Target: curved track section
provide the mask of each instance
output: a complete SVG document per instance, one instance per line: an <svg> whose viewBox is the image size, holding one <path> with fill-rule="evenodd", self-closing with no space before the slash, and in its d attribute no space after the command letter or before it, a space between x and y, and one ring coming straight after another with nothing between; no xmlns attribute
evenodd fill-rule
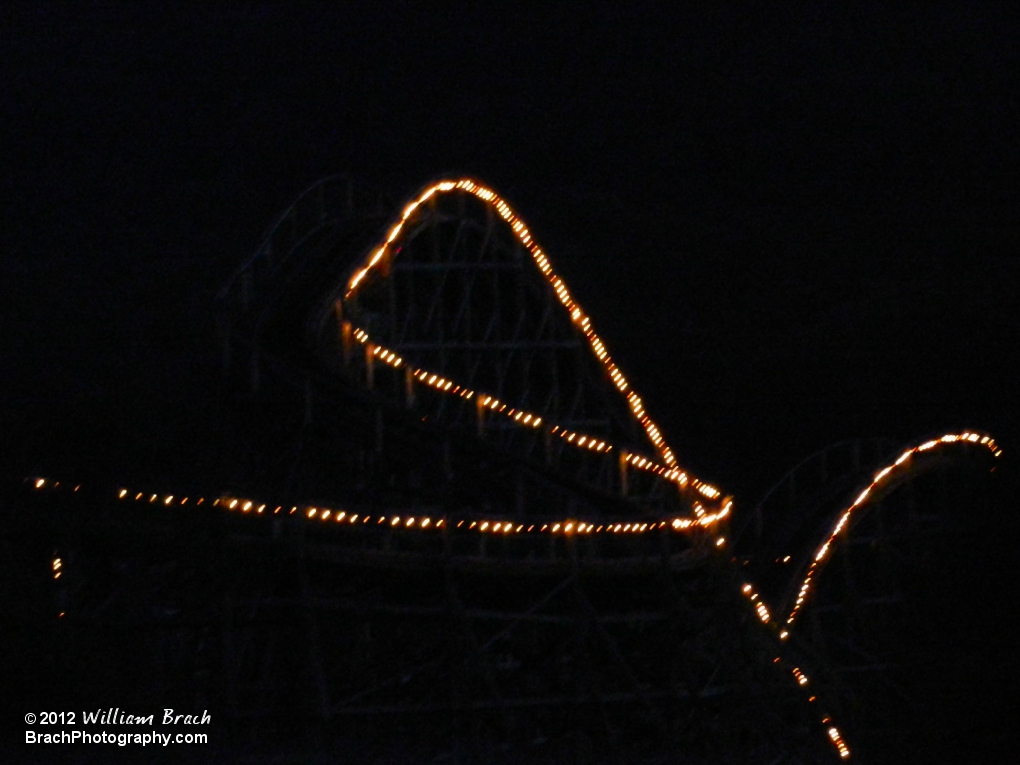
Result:
<svg viewBox="0 0 1020 765"><path fill-rule="evenodd" d="M520 519L564 515L595 524L615 518L707 528L731 514L731 498L681 468L659 429L564 282L521 219L497 193L471 180L445 180L427 185L387 224L378 197L362 192L344 176L313 185L275 222L254 255L244 263L220 294L225 369L246 374L251 391L264 400L283 401L288 394L268 390L281 380L303 399L305 426L285 437L283 447L293 465L286 485L310 484L328 471L315 462L338 450L349 453L342 434L376 429L372 450L325 486L324 496L338 497L333 487L357 484L365 462L379 462L378 454L398 451L411 503L424 472L461 476L442 501L491 505L503 500L483 497L493 464L521 499L509 514ZM248 471L260 476L272 474L276 466L259 465ZM353 413L369 414L375 422L349 423ZM268 492L273 483L264 482L249 491ZM483 481L465 492L467 476ZM414 466L439 462L440 471ZM397 470L387 458L389 482ZM534 503L555 493L555 502Z"/></svg>
<svg viewBox="0 0 1020 765"><path fill-rule="evenodd" d="M337 176L311 186L285 212L219 295L233 414L223 432L224 492L206 496L121 487L97 490L36 477L0 505L20 525L45 576L26 587L23 610L45 602L84 647L120 623L144 625L159 661L180 654L178 634L188 634L190 664L165 675L193 672L187 691L215 693L234 721L309 720L367 762L408 761L393 747L428 753L430 761L492 762L500 752L525 753L527 762L598 761L597 750L627 762L818 762L851 756L847 739L868 741L873 729L899 725L898 708L918 639L902 640L901 614L917 607L909 600L974 524L958 525L972 467L984 468L1002 453L990 435L970 431L949 434L897 451L879 440L839 443L802 461L746 516L731 551L722 534L733 502L683 468L583 310L519 216L495 192L470 179L430 182L392 219L378 197ZM122 652L106 652L96 681L125 666Z"/></svg>
<svg viewBox="0 0 1020 765"><path fill-rule="evenodd" d="M831 477L829 490L811 490L803 525L814 542L790 546L791 540L804 537L793 532L788 513L779 508L772 537L760 531L771 519L750 519L738 537L737 549L761 553L764 564L744 570L760 574L761 579L746 578L740 586L758 619L775 640L777 665L787 670L826 725L836 716L847 725L851 739L865 740L869 757L881 760L896 749L905 729L922 730L934 712L924 689L927 675L941 671L947 659L927 647L915 631L938 620L938 561L959 557L952 552L976 534L977 525L961 508L982 506L987 500L975 494L974 471L992 469L1002 450L988 434L967 431L947 434L912 445L856 473L868 476L849 483L850 470ZM880 445L848 442L810 457L790 474L824 475L817 469L841 451L855 458L836 460L843 465L859 464L859 456ZM776 497L798 498L788 487L789 477L768 494L772 500L758 505L776 510ZM850 752L836 728L840 754ZM771 540L756 551L753 540Z"/></svg>
<svg viewBox="0 0 1020 765"><path fill-rule="evenodd" d="M857 439L834 443L806 457L774 484L753 509L741 513L733 531L735 555L741 560L748 579L754 582L758 592L769 602L780 603L804 552L817 546L815 541L831 528L833 511L845 508L844 500L860 482L862 474L871 474L870 468L895 452L896 444L887 439Z"/></svg>
<svg viewBox="0 0 1020 765"><path fill-rule="evenodd" d="M40 619L67 631L67 643L87 646L115 627L145 636L144 651L97 651L83 673L87 690L120 671L144 677L155 663L160 693L186 692L224 717L222 727L247 743L287 735L331 737L346 762L565 762L826 762L825 742L783 676L771 669L767 637L750 625L725 576L710 575L726 559L692 547L670 528L638 529L621 534L565 528L521 531L432 517L356 517L335 507L275 506L233 496L180 495L82 485L38 477L5 494L0 509L30 524L23 547L42 559L17 605L37 600ZM76 653L64 651L57 657L52 677L64 677ZM265 752L253 752L250 762L278 762ZM123 704L153 692L145 685Z"/></svg>
<svg viewBox="0 0 1020 765"><path fill-rule="evenodd" d="M942 458L942 452L949 448L973 450L990 454L997 458L1002 454L994 439L986 434L964 432L959 434L946 434L936 439L927 440L903 451L898 458L875 472L870 481L861 488L855 499L838 514L824 539L812 552L801 582L795 594L790 593L782 605L788 612L785 623L791 627L806 604L818 578L823 571L839 539L846 537L841 535L845 528L849 536L853 519L863 515L885 494L893 490L901 483L939 466L939 462L928 457Z"/></svg>
<svg viewBox="0 0 1020 765"><path fill-rule="evenodd" d="M328 326L330 317L342 315L341 336L354 338L377 362L406 371L409 381L475 404L480 422L482 413L522 428L545 429L548 435L574 449L617 456L621 465L650 473L683 488L691 486L702 503L721 506L722 493L680 468L661 431L593 328L591 321L519 216L495 192L469 179L440 181L426 186L406 207L363 261L335 291L320 324ZM606 382L622 397L626 412L658 456L654 459L645 454L605 389ZM586 346L596 367L576 355L580 345Z"/></svg>

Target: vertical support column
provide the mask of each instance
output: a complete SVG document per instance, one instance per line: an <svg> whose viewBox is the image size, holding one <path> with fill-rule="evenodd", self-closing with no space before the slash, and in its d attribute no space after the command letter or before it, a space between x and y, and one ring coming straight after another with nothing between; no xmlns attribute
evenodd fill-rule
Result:
<svg viewBox="0 0 1020 765"><path fill-rule="evenodd" d="M476 433L478 437L482 437L484 434L485 406L483 405L481 396L477 395L475 396L476 412Z"/></svg>
<svg viewBox="0 0 1020 765"><path fill-rule="evenodd" d="M374 390L374 359L373 348L369 343L364 346L365 362L366 369L365 372L365 376L366 386L368 390Z"/></svg>
<svg viewBox="0 0 1020 765"><path fill-rule="evenodd" d="M335 303L340 325L340 336L342 356L345 369L349 369L351 360L353 353L353 328L351 322L340 317L340 300Z"/></svg>
<svg viewBox="0 0 1020 765"><path fill-rule="evenodd" d="M404 392L405 404L408 409L414 409L415 400L414 377L412 371L409 367L404 367Z"/></svg>
<svg viewBox="0 0 1020 765"><path fill-rule="evenodd" d="M628 464L628 452L620 450L618 460L620 487L620 492L623 497L628 496L629 489Z"/></svg>

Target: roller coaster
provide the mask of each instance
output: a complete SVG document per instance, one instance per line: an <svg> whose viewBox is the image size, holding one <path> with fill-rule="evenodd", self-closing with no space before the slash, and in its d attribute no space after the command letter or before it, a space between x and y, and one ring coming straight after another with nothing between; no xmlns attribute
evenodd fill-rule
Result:
<svg viewBox="0 0 1020 765"><path fill-rule="evenodd" d="M44 475L5 490L5 520L21 539L8 576L45 564L44 577L27 583L21 608L69 668L93 655L82 686L93 691L141 672L150 679L137 696L221 709L242 742L258 741L261 755L285 759L310 741L342 762L827 762L856 758L876 762L923 709L911 700L919 669L895 644L898 620L924 606L924 577L941 547L965 534L964 509L989 501L986 480L1002 451L986 432L960 431L901 446L882 440L841 442L805 459L749 511L683 466L583 310L523 221L497 193L468 178L430 182L398 212L342 175L313 184L283 213L218 295L226 417L217 437L228 486L184 493L172 487L79 484ZM110 634L129 634L136 650L89 653Z"/></svg>

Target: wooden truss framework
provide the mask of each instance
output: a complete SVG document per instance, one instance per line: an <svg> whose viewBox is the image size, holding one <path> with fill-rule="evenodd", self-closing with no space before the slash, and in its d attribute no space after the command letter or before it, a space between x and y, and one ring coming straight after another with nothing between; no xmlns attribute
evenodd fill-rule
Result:
<svg viewBox="0 0 1020 765"><path fill-rule="evenodd" d="M339 284L333 293L333 312L324 315L340 323L324 330L323 356L336 354L335 336L344 344L341 353L350 371L352 356L350 322L366 330L371 338L415 366L436 371L463 386L540 415L547 426L533 432L485 411L478 398L468 401L453 396L435 395L418 385L408 369L404 369L402 399L428 419L460 432L483 434L508 452L546 463L606 492L635 492L625 466L617 456L575 454L571 446L549 434L553 424L639 452L654 453L646 438L556 296L509 225L488 205L469 193L456 191L431 197L412 217L382 268L382 277L362 285L357 292L345 299L346 283ZM655 479L637 491L651 492L653 502L676 490ZM367 347L362 358L364 379L374 386L374 360Z"/></svg>
<svg viewBox="0 0 1020 765"><path fill-rule="evenodd" d="M276 222L255 255L242 266L220 294L225 368L234 368L238 351L245 354L252 389L257 391L269 366L285 373L309 400L333 396L309 373L308 359L316 359L329 376L376 400L376 406L401 409L417 427L439 429L451 438L483 440L486 450L497 449L513 461L595 492L606 500L625 499L624 512L644 516L690 515L692 501L683 487L653 472L633 468L630 461L643 454L654 458L655 450L582 336L508 224L479 199L462 191L436 195L418 209L381 269L380 278L367 280L354 296L345 296L351 265L350 254L376 241L383 226L380 203L368 195L359 195L348 178L330 178L308 189ZM527 428L482 406L482 395L469 399L447 395L419 382L411 373L412 364L543 418L542 428ZM560 436L569 429L615 446L613 453L577 449ZM385 366L375 356L382 345L408 361L400 370ZM373 344L362 346L353 339L353 327L367 329Z"/></svg>
<svg viewBox="0 0 1020 765"><path fill-rule="evenodd" d="M223 607L244 628L232 631L233 710L240 717L265 714L285 643L273 636L281 623L303 624L316 687L316 715L322 719L403 719L405 734L421 719L443 728L449 741L472 740L478 748L545 734L521 727L523 709L595 715L608 742L616 730L644 730L660 741L675 742L681 719L712 727L695 708L731 667L718 657L740 654L750 633L738 629L723 639L721 653L710 647L711 619L699 617L699 588L731 578L734 591L742 587L735 571L676 570L673 552L645 565L638 590L657 580L656 605L618 610L598 600L592 566L612 578L617 596L628 589L618 562L599 549L586 575L582 539L551 553L552 568L530 573L477 537L478 549L465 556L453 546L434 551L429 564L408 577L407 560L376 556L378 568L310 555L291 556L277 578L298 583L287 593L229 596ZM470 453L461 464L471 474L475 453L487 453L486 465L514 464L516 486L552 486L578 507L593 509L590 493L627 502L613 506L652 515L690 502L674 485L595 453L569 449L543 429L526 430L414 379L407 369L380 364L371 345L355 342L354 326L365 330L374 342L414 364L578 430L600 435L637 451L646 445L614 391L504 221L468 194L438 194L417 209L393 250L353 296L347 293L351 264L324 273L315 266L332 261L338 241L349 247L361 223L377 234L382 216L361 215L354 205L332 218L313 191L305 195L223 294L224 304L234 306L228 338L247 350L253 388L259 387L263 369L296 382L305 400L305 429L331 421L329 400L341 400L288 358L294 336L304 338L298 354L316 358L328 377L346 384L340 409L358 408L356 431L375 431L370 452L407 451L409 443L432 444L422 454L448 476L452 449ZM783 649L788 660L812 669L811 689L818 687L852 735L879 728L847 699L898 696L892 663L855 636L872 635L878 612L902 602L902 559L954 531L945 503L925 520L912 508L911 481L925 471L919 467L887 487L890 497L867 507L853 523L851 542L842 541L802 625ZM804 461L756 508L736 542L738 560L780 616L786 613L800 583L790 570L803 569L860 480L888 444L855 442L838 445ZM504 645L506 634L525 645L572 646L577 662L563 688L521 689L511 675L528 676L527 661ZM641 642L660 629L684 655L658 674L646 675ZM414 621L433 652L427 656L401 636L393 621ZM399 569L403 581L428 582L431 588L405 600L393 578ZM731 685L755 696L769 682L746 674ZM766 748L782 761L815 760L815 755ZM508 577L482 594L477 584L497 569ZM653 708L641 721L611 722L612 715ZM285 294L260 303L245 296L272 292L282 281ZM755 644L757 659L777 648ZM941 457L916 463L942 468ZM517 518L534 510L519 501ZM703 667L686 680L683 667ZM906 503L887 515L887 502ZM358 626L338 635L337 624ZM380 468L392 481L392 462ZM361 677L358 666L377 667Z"/></svg>

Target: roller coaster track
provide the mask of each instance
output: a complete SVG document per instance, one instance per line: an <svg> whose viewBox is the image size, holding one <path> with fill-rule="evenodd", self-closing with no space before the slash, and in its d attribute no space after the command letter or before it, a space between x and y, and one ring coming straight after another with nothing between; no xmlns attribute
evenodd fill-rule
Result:
<svg viewBox="0 0 1020 765"><path fill-rule="evenodd" d="M693 486L702 499L693 503L694 519L672 518L673 527L727 516L731 501L709 515L700 501L720 500L722 493L681 470L671 448L593 327L590 317L580 306L522 220L497 193L470 179L443 180L426 185L384 229L385 234L324 298L314 333L321 338L332 331L342 336L344 357L350 359L352 345L362 346L369 376L374 361L406 373L407 391L413 383L476 403L480 432L483 410L508 418L521 427L543 428L576 448L620 454L620 464L647 470L682 487ZM535 411L527 406L527 390L516 390L517 401L505 394L501 379L494 390L477 385L478 360L458 365L442 352L428 356L429 343L406 332L415 307L405 301L397 310L400 269L436 269L443 274L428 311L417 319L427 328L432 323L436 306L457 301L443 292L449 275L482 267L492 235L493 211L508 228L569 319L575 333L582 335L604 376L625 399L631 416L654 447L658 461L640 454L640 447L622 448L603 433L593 434L550 419L548 400ZM880 498L948 459L944 453L970 450L998 455L1002 452L987 434L968 432L944 435L903 450L894 461L880 461L893 444L886 442L840 444L803 461L746 518L734 544L738 553L749 546L759 559L780 561L785 578L767 577L761 586L743 581L741 591L753 601L759 620L769 628L780 645L785 646L837 546ZM425 258L415 244L444 221L441 198L461 206L444 220L458 220L454 244L444 258L436 245ZM485 214L480 254L464 257L457 254L469 215L464 214L465 199L483 202ZM808 471L817 478L818 489L798 503L779 500ZM825 476L837 452L847 447L853 450L851 464L837 476ZM479 310L471 301L469 281L451 328L456 335L459 321ZM842 757L850 752L828 714L822 715L829 736ZM371 309L374 290L377 305L390 304L388 322ZM807 684L807 676L798 665L790 670L798 685ZM550 307L545 301L531 308L547 318ZM518 327L509 344L524 344ZM492 259L489 267L507 266L506 260ZM772 606L763 595L766 589L776 599ZM785 505L778 515L767 510ZM582 522L580 529L600 529ZM521 258L509 258L519 269ZM466 347L472 338L458 337ZM747 530L757 524L757 534Z"/></svg>
<svg viewBox="0 0 1020 765"><path fill-rule="evenodd" d="M813 598L822 586L829 562L842 551L844 559L844 581L835 581L828 598L834 608L843 609L846 601L855 601L857 611L869 605L898 607L903 595L886 591L863 599L845 564L856 530L865 528L869 516L878 516L877 528L861 532L868 544L887 548L895 536L892 526L907 527L900 536L916 537L918 524L912 508L895 508L891 519L881 512L882 502L927 474L973 459L993 462L1003 453L992 437L977 431L947 434L922 441L871 463L861 464L861 454L876 454L889 442L841 442L802 461L769 491L736 536L735 549L758 559L757 578L746 575L741 588L763 626L770 630L778 643L776 664L786 667L812 703L817 700L807 666L820 666L832 687L832 676L848 668L834 666L823 643L838 642L838 632L815 633L798 642L795 626L810 607ZM889 666L857 645L848 647L858 661L852 671L878 672L882 682ZM845 451L853 456L838 476L826 475L835 455ZM849 749L836 727L828 730L842 757L849 757ZM762 527L771 520L775 528L771 535ZM813 479L813 487L804 487L805 474ZM773 509L772 517L762 519L764 508ZM789 521L799 513L800 527ZM939 528L941 534L952 534L952 528ZM796 500L798 482L804 495ZM892 691L902 696L903 690L892 685ZM764 592L776 594L771 604ZM832 719L826 712L824 723ZM867 727L858 721L858 729Z"/></svg>
<svg viewBox="0 0 1020 765"><path fill-rule="evenodd" d="M337 282L331 290L318 289L317 304L304 326L306 341L334 372L350 376L351 365L360 364L371 388L382 366L399 374L404 397L422 409L422 391L442 394L429 416L456 426L472 419L475 430L500 430L503 445L533 454L544 451L546 461L563 465L563 449L599 454L598 477L581 480L602 486L616 472L626 494L638 490L635 472L653 476L653 484L670 483L682 492L692 489L694 518L720 513L727 503L719 490L683 470L643 403L611 356L592 324L523 222L497 194L472 180L433 182L416 195L358 266L347 268L342 278L316 270L317 280ZM313 187L281 218L256 255L247 262L220 294L223 304L239 291L245 304L260 271L271 271L270 283L279 275L280 250L290 248L284 260L328 225L327 215L302 213L309 199L317 204L324 194ZM263 309L255 323L253 345L259 346L273 310ZM280 230L289 233L288 245L279 246ZM576 355L583 345L591 352L588 360ZM294 227L294 219L306 219L305 229ZM635 427L647 441L633 439ZM611 400L613 393L621 397L623 406ZM308 285L302 285L303 300L308 298ZM353 361L355 345L363 350Z"/></svg>
<svg viewBox="0 0 1020 765"><path fill-rule="evenodd" d="M208 514L251 518L251 522L327 535L327 543L301 547L311 559L372 571L415 571L446 598L384 605L332 599L328 607L357 615L373 609L433 618L446 614L464 626L466 652L478 663L519 624L582 625L582 640L594 644L619 683L603 693L503 696L500 662L481 670L476 681L491 690L492 699L436 703L425 691L439 664L418 656L397 678L371 678L339 702L322 689L322 716L387 714L416 709L430 714L493 705L511 728L511 710L531 706L644 705L650 718L661 717L659 704L723 694L724 661L692 637L682 653L703 668L684 686L640 673L633 662L642 649L608 626L635 617L605 612L584 577L658 577L657 602L644 617L656 626L696 612L681 602L698 588L677 579L704 570L739 602L746 598L756 618L754 644L763 672L779 671L842 759L851 752L834 720L842 711L834 640L801 624L835 604L828 569L875 517L882 526L882 503L934 470L999 457L1002 451L988 434L971 431L947 434L895 451L889 441L843 442L802 461L747 514L736 512L731 497L685 470L583 310L523 221L498 194L472 179L440 180L421 188L394 219L385 219L385 205L338 175L311 186L284 212L219 294L226 366L243 368L255 393L280 380L303 396L304 417L298 443L328 444L321 431L372 434L344 452L358 457L343 479L352 484L378 461L410 488L381 493L371 488L330 499L296 500L285 491L233 490L201 496L122 486L103 497L118 506L156 507L202 519ZM467 593L471 576L538 582L508 611ZM428 493L414 483L419 461L432 473L463 476ZM29 483L34 492L71 491L70 485L39 476ZM570 592L570 618L545 610ZM486 621L507 625L486 637L477 630ZM414 703L400 701L393 688L412 687ZM335 470L337 455L320 445L324 464ZM66 563L54 554L53 579L61 578ZM400 459L387 457L384 444L398 443ZM508 651L499 661L509 666L518 660ZM516 494L518 501L499 504L499 496Z"/></svg>
<svg viewBox="0 0 1020 765"><path fill-rule="evenodd" d="M889 443L850 441L836 444L802 461L771 489L744 523L743 533L757 538L749 544L737 535L737 549L753 550L764 560L790 564L784 569L795 572L774 610L778 613L786 613L783 637L789 634L795 621L806 605L839 540L847 538L853 525L852 520L862 517L883 497L914 478L940 466L939 456L950 447L957 450L961 447L998 458L1002 451L990 435L964 431L926 440L902 451L895 460L872 468L861 467L858 462L861 450ZM794 549L790 517L774 519L781 532L766 543L761 527L762 506L773 504L777 495L790 493L801 473L817 471L832 454L845 447L854 448L854 465L847 475L874 471L870 478L858 482L835 512L825 513L826 504L831 505L831 498L814 494L806 500L816 516L821 514L820 540L795 558L785 552ZM838 488L847 481L822 479L831 496L833 483ZM800 517L800 526L811 529L816 518ZM755 598L767 606L764 598Z"/></svg>

